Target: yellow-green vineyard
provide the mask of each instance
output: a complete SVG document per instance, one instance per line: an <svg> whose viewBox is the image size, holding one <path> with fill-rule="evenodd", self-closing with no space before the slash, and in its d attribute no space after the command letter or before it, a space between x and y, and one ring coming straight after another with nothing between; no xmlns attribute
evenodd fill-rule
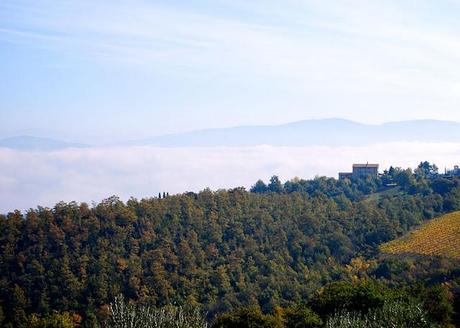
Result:
<svg viewBox="0 0 460 328"><path fill-rule="evenodd" d="M381 246L382 253L397 254L416 254L432 256L444 256L446 257L460 259L460 212L454 212L430 221L403 237L387 243Z"/></svg>

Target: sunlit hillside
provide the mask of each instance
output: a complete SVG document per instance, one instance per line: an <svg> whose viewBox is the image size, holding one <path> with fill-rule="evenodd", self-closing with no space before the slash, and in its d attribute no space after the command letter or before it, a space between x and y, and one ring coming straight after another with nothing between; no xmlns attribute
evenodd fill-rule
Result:
<svg viewBox="0 0 460 328"><path fill-rule="evenodd" d="M460 210L437 218L427 223L403 237L392 241L381 246L382 253L399 254L416 254L434 256L442 256L460 259Z"/></svg>

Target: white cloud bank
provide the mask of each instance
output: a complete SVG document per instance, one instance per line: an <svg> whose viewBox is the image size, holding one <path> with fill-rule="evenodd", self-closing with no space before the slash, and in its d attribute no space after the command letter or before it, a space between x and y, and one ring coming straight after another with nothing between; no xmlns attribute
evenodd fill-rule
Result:
<svg viewBox="0 0 460 328"><path fill-rule="evenodd" d="M28 152L0 149L0 213L18 209L25 209L38 206L52 206L59 200L85 202L98 201L112 195L117 195L125 200L132 196L139 198L154 196L160 192L179 193L187 191L198 191L208 187L215 189L241 186L250 187L259 177L266 180L272 175L278 175L284 181L296 176L306 178L311 178L317 175L336 176L338 171L349 170L353 162L380 162L382 169L390 166L413 167L423 160L434 162L443 169L460 162L460 144L448 143L410 143L398 142L359 147L278 147L266 146L248 147L178 148L132 147L74 149L49 152Z"/></svg>

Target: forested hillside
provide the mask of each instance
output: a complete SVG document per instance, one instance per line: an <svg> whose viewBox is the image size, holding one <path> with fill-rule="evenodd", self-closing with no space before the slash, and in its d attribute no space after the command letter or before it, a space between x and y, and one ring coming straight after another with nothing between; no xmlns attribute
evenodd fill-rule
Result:
<svg viewBox="0 0 460 328"><path fill-rule="evenodd" d="M77 203L59 203L53 208L37 208L26 213L14 212L0 218L0 319L3 325L11 324L20 327L32 313L46 314L54 311L75 313L83 317L84 326L90 326L108 316L107 306L119 293L136 302L158 306L174 303L202 305L209 317L245 305L259 305L264 312L309 300L318 288L329 282L350 277L350 261L359 257L369 258L378 253L379 245L402 235L415 226L438 215L460 208L460 182L455 179L431 179L420 169L414 174L409 170L391 169L382 177L356 181L319 178L309 181L295 179L283 184L274 176L267 185L259 181L249 193L242 188L186 194L123 202L114 196L92 207ZM394 180L398 185L393 193L388 193L386 185Z"/></svg>

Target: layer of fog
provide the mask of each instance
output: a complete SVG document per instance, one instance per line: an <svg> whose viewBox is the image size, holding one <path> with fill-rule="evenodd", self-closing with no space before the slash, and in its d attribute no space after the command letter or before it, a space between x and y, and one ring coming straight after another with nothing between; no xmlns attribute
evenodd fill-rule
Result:
<svg viewBox="0 0 460 328"><path fill-rule="evenodd" d="M38 205L51 207L59 201L97 202L112 195L119 195L124 201L131 197L142 198L156 196L158 192L181 193L187 191L198 191L208 187L214 190L221 188L231 188L239 186L249 187L259 178L266 180L273 175L278 175L284 182L294 177L311 178L318 176L327 176L336 177L338 171L348 171L354 162L373 162L380 163L382 169L390 166L415 167L422 159L436 163L442 170L460 162L460 143L404 143L400 142L361 147L274 147L270 146L242 147L183 148L131 147L72 149L47 152L31 152L0 149L0 212L4 213L16 209L34 208Z"/></svg>

